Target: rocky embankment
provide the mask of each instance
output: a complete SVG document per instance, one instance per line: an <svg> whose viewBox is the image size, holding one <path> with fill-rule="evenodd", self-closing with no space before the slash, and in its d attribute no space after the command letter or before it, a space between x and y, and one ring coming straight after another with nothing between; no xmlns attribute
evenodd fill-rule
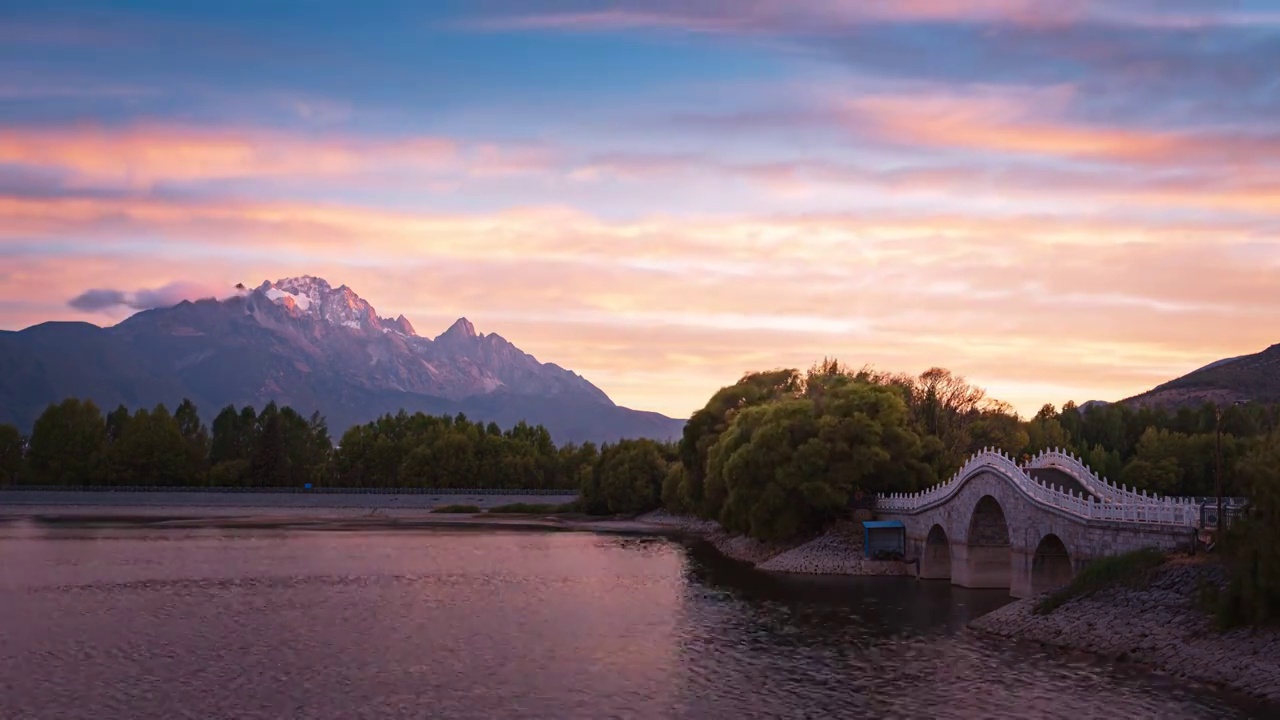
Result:
<svg viewBox="0 0 1280 720"><path fill-rule="evenodd" d="M863 557L863 550L861 529L857 524L848 522L839 523L821 536L799 544L767 543L744 536L728 534L717 522L675 515L660 510L640 517L639 521L676 529L685 533L701 535L727 557L752 564L764 571L813 574L862 575L912 575L913 567L906 563L869 560Z"/></svg>
<svg viewBox="0 0 1280 720"><path fill-rule="evenodd" d="M1223 568L1212 562L1175 561L1158 570L1151 584L1141 589L1118 587L1069 601L1045 616L1033 613L1038 598L1023 599L973 621L969 627L982 633L1012 639L1033 641L1071 650L1088 652L1119 660L1140 662L1171 674L1222 686L1280 703L1280 629L1244 629L1223 633L1214 629L1212 618L1197 605L1201 587L1206 582L1222 584Z"/></svg>

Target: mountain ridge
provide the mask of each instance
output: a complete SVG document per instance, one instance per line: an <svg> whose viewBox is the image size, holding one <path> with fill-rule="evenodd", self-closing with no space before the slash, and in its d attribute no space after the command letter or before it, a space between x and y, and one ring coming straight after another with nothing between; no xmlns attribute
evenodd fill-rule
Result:
<svg viewBox="0 0 1280 720"><path fill-rule="evenodd" d="M28 428L45 405L69 396L86 397L105 407L174 404L188 396L208 415L227 405L286 403L305 413L320 411L338 435L347 428L399 410L457 413L510 425L521 420L545 425L559 441L610 441L625 437L675 438L684 421L617 406L605 393L578 374L553 363L543 363L496 333L483 334L464 316L434 338L421 337L404 315L386 319L345 284L336 288L320 277L301 276L244 288L223 300L207 298L139 312L113 326L101 327L87 323L42 323L20 331L0 332L0 421Z"/></svg>
<svg viewBox="0 0 1280 720"><path fill-rule="evenodd" d="M1121 401L1129 405L1173 408L1201 404L1208 402L1221 405L1253 401L1268 403L1280 403L1280 344L1274 344L1257 353L1227 358L1215 361L1144 392Z"/></svg>

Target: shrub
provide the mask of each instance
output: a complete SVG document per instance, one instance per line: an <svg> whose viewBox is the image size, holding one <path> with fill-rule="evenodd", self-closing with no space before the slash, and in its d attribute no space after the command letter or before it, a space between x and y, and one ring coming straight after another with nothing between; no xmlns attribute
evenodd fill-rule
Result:
<svg viewBox="0 0 1280 720"><path fill-rule="evenodd" d="M478 514L483 511L477 506L473 505L448 505L435 508L430 512L434 513L467 514Z"/></svg>

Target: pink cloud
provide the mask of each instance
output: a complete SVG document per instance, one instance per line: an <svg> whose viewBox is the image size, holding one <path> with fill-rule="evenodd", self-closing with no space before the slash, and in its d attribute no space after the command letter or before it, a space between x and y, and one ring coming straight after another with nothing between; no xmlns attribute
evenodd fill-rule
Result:
<svg viewBox="0 0 1280 720"><path fill-rule="evenodd" d="M1241 21L1238 15L1210 2L1172 4L1155 0L1140 0L1119 8L1108 0L1065 0L1049 3L1038 0L861 0L854 2L839 0L625 0L604 11L593 7L563 9L563 5L529 13L524 5L511 14L477 18L465 25L484 30L553 30L587 32L651 30L743 35L770 35L796 33L835 34L871 22L951 22L1009 24L1027 26L1061 25L1091 20L1127 25L1181 27ZM1276 21L1280 15L1269 13L1249 13L1251 21Z"/></svg>
<svg viewBox="0 0 1280 720"><path fill-rule="evenodd" d="M68 306L81 312L117 312L122 308L141 310L174 306L184 301L194 301L204 299L224 299L234 295L236 291L229 287L205 282L181 281L171 282L157 288L144 288L129 292L115 289L96 288L84 291L68 301Z"/></svg>
<svg viewBox="0 0 1280 720"><path fill-rule="evenodd" d="M1040 101L1045 100L1063 107L1070 94L1058 98L1041 92L1026 96L900 95L864 96L843 102L844 120L854 132L902 145L960 149L1054 158L1085 159L1151 165L1226 163L1246 165L1265 161L1280 151L1280 134L1233 131L1167 131L1092 125L1056 118Z"/></svg>
<svg viewBox="0 0 1280 720"><path fill-rule="evenodd" d="M106 184L145 188L163 182L261 178L347 178L363 174L390 173L427 175L518 174L547 168L554 157L548 149L529 145L509 147L486 143L471 147L448 138L430 137L383 139L336 136L310 137L259 129L222 129L156 124L146 124L120 128L93 126L0 129L0 163L63 171L82 184Z"/></svg>
<svg viewBox="0 0 1280 720"><path fill-rule="evenodd" d="M242 241L264 253L237 259L217 239L196 234L204 220L154 229L182 248L138 256L114 250L105 239L73 259L18 255L7 267L0 300L30 302L28 309L0 308L0 326L15 327L50 319L119 320L127 308L85 314L61 304L87 287L161 288L164 303L223 291L235 282L311 272L356 288L385 315L403 312L420 328L442 327L461 314L539 356L583 373L626 404L684 414L743 371L782 364L805 365L824 355L908 371L944 364L983 384L1011 389L1004 397L1031 413L1043 402L1123 397L1217 357L1258 349L1269 342L1265 330L1280 319L1280 270L1221 240L1235 235L1227 227L1171 228L1165 234L1121 221L1029 218L1012 219L830 216L605 222L570 212L529 210L508 215L446 218L448 233L418 237L416 250L364 254L376 262L353 266L341 251L300 258L280 250L307 246L267 231ZM372 223L364 238L383 243L386 218L351 212ZM653 382L678 366L679 378L655 387ZM510 243L527 249L519 253L499 252ZM193 278L193 289L176 285L176 278ZM672 261L655 270L658 257Z"/></svg>

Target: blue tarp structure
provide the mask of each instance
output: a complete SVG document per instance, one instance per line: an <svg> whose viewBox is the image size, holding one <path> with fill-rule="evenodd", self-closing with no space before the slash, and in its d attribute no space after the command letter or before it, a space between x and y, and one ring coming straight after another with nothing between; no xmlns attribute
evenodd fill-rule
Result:
<svg viewBox="0 0 1280 720"><path fill-rule="evenodd" d="M871 558L882 552L896 553L900 556L905 556L905 525L900 521L864 521L862 524L864 528L864 552L866 557Z"/></svg>

